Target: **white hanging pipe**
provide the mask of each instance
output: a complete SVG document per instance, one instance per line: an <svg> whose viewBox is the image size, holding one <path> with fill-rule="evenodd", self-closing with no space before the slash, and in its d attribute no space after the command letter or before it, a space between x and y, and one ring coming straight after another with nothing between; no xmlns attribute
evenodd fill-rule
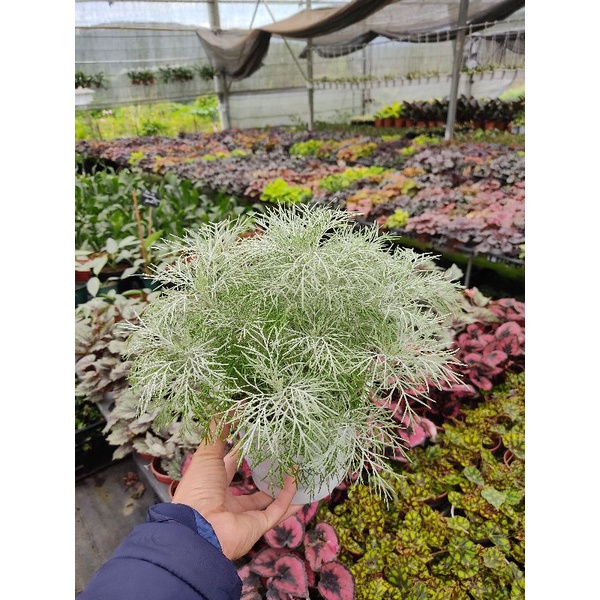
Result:
<svg viewBox="0 0 600 600"><path fill-rule="evenodd" d="M447 119L445 134L445 140L449 141L453 138L456 116L458 89L460 74L460 69L462 64L464 47L469 0L461 0L460 4L458 22L458 29L454 45L453 67Z"/></svg>
<svg viewBox="0 0 600 600"><path fill-rule="evenodd" d="M231 126L229 110L229 100L224 78L223 72L217 72L214 77L215 89L219 104L219 110L221 123L223 129L230 129ZM220 30L220 18L217 0L207 0L208 6L209 25L212 31Z"/></svg>

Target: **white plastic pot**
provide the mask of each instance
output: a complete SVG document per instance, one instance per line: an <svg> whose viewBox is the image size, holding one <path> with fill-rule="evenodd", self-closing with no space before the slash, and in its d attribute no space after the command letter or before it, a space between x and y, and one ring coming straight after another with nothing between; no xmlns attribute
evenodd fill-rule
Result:
<svg viewBox="0 0 600 600"><path fill-rule="evenodd" d="M292 501L292 504L308 504L324 498L330 495L333 491L344 479L346 475L346 469L340 468L340 471L321 483L318 488L311 491L302 486L299 487ZM281 488L276 480L271 479L267 476L273 463L268 460L254 466L250 457L245 458L251 470L253 480L258 489L273 497L275 497Z"/></svg>

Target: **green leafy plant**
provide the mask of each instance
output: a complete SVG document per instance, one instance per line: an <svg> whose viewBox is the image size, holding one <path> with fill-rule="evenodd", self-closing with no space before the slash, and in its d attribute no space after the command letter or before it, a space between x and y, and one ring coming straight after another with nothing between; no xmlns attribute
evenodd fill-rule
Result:
<svg viewBox="0 0 600 600"><path fill-rule="evenodd" d="M206 65L200 65L193 68L198 72L201 79L205 81L210 81L217 75L218 71L210 66Z"/></svg>
<svg viewBox="0 0 600 600"><path fill-rule="evenodd" d="M278 178L266 184L260 197L260 199L266 202L270 202L280 204L291 205L303 202L309 199L311 194L309 188L294 186L289 185L283 178Z"/></svg>
<svg viewBox="0 0 600 600"><path fill-rule="evenodd" d="M182 67L173 67L168 66L159 68L159 72L161 76L162 81L166 83L174 81L189 81L194 78L194 74L192 68Z"/></svg>
<svg viewBox="0 0 600 600"><path fill-rule="evenodd" d="M156 77L156 72L151 70L133 70L126 73L133 85L151 85L155 83Z"/></svg>
<svg viewBox="0 0 600 600"><path fill-rule="evenodd" d="M390 445L401 453L403 446L396 433L398 425L388 409L372 401L381 390L426 399L426 387L453 380L453 356L443 335L447 314L458 310L458 288L437 271L418 268L430 260L409 250L385 251L385 239L372 229L356 230L345 212L299 205L291 209L280 207L256 218L257 236L240 238L250 227L246 219L212 225L170 243L180 258L157 275L168 289L144 312L139 325L132 325L126 352L133 362L129 378L140 399L140 412L160 409L159 422L180 418L185 426L210 439L209 423L215 421L217 433L231 423L239 433L241 454L257 465L272 458L267 477L280 485L287 472L312 492L339 471L371 472L370 483L379 492L391 491L384 474L394 475L382 452Z"/></svg>
<svg viewBox="0 0 600 600"><path fill-rule="evenodd" d="M75 88L94 88L98 89L102 88L106 89L107 87L105 83L105 77L103 72L99 72L93 75L87 74L81 71L76 71L75 76Z"/></svg>
<svg viewBox="0 0 600 600"><path fill-rule="evenodd" d="M365 179L381 179L381 175L385 172L385 168L375 166L371 167L353 167L346 169L343 173L328 176L321 179L319 186L331 192L336 192L353 184L358 181Z"/></svg>
<svg viewBox="0 0 600 600"><path fill-rule="evenodd" d="M402 228L408 223L409 213L398 208L394 213L387 218L384 224L385 229Z"/></svg>
<svg viewBox="0 0 600 600"><path fill-rule="evenodd" d="M317 518L333 526L342 547L339 560L349 568L356 581L357 600L370 600L375 597L397 599L440 598L515 599L524 597L524 519L525 497L524 462L524 373L509 375L506 381L476 407L464 408L462 420L446 424L434 443L414 448L403 478L394 481L397 499L390 507L371 495L366 487L359 484L348 490L348 500L333 507L322 505Z"/></svg>
<svg viewBox="0 0 600 600"><path fill-rule="evenodd" d="M312 139L306 141L294 143L290 148L289 153L294 156L314 156L319 148L325 143L325 140Z"/></svg>

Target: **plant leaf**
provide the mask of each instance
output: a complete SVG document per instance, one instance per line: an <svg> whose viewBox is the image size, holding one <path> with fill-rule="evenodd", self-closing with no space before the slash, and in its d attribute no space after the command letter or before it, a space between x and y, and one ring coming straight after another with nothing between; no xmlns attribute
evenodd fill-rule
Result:
<svg viewBox="0 0 600 600"><path fill-rule="evenodd" d="M480 472L476 467L472 466L468 466L463 469L463 473L468 480L477 485L482 485L486 484Z"/></svg>
<svg viewBox="0 0 600 600"><path fill-rule="evenodd" d="M287 555L279 557L274 566L275 574L270 581L270 586L280 591L294 596L305 597L308 595L308 588L306 571L303 560L297 556L291 555Z"/></svg>
<svg viewBox="0 0 600 600"><path fill-rule="evenodd" d="M96 296L100 288L100 282L99 278L95 277L93 277L88 280L87 284L87 289L89 293L92 297Z"/></svg>
<svg viewBox="0 0 600 600"><path fill-rule="evenodd" d="M298 547L302 541L304 533L304 523L294 514L264 534L265 541L272 547L277 548L281 548L285 547L294 548Z"/></svg>
<svg viewBox="0 0 600 600"><path fill-rule="evenodd" d="M481 490L481 496L485 499L497 509L506 501L507 497L507 492L499 491L492 487L486 487Z"/></svg>
<svg viewBox="0 0 600 600"><path fill-rule="evenodd" d="M326 523L318 523L314 529L307 531L304 537L305 555L311 568L315 571L320 571L323 564L333 561L338 555L340 551L340 545L335 531L333 527Z"/></svg>
<svg viewBox="0 0 600 600"><path fill-rule="evenodd" d="M345 566L338 562L331 562L324 565L321 571L318 586L318 590L325 600L353 600L355 595L355 584L353 576Z"/></svg>
<svg viewBox="0 0 600 600"><path fill-rule="evenodd" d="M112 238L108 238L105 245L106 249L109 254L114 254L118 251L119 247L118 243Z"/></svg>
<svg viewBox="0 0 600 600"><path fill-rule="evenodd" d="M275 575L275 562L281 557L288 554L284 550L270 547L263 550L258 553L249 564L250 569L261 577L271 577Z"/></svg>

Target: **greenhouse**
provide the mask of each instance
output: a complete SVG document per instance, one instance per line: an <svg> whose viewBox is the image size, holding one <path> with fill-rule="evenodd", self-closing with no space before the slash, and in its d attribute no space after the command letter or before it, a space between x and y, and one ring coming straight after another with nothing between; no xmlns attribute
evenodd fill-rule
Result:
<svg viewBox="0 0 600 600"><path fill-rule="evenodd" d="M75 0L75 478L76 528L75 595L83 600L146 598L272 600L516 600L525 597L525 1L519 0Z"/></svg>

